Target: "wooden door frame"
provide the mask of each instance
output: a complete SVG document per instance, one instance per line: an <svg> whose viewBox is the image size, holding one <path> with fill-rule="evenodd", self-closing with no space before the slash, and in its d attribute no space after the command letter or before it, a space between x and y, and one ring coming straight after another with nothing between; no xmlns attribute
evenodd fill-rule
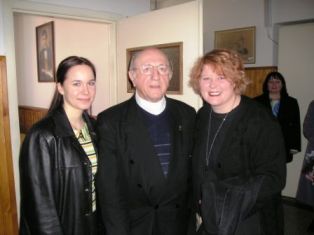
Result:
<svg viewBox="0 0 314 235"><path fill-rule="evenodd" d="M9 109L8 96L7 89L6 60L4 56L0 56L0 137L0 185L1 183L0 192L0 235L10 234L11 235L17 235L18 233L17 211L16 204L15 189L12 158L11 139L10 132Z"/></svg>

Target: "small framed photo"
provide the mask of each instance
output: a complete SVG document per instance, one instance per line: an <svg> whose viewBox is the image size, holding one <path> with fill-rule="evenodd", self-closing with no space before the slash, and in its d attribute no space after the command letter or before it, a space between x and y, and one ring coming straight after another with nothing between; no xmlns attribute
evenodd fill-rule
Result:
<svg viewBox="0 0 314 235"><path fill-rule="evenodd" d="M255 26L251 26L251 27L231 29L227 30L219 31L215 31L215 48L222 48L231 49L239 53L245 64L251 64L255 63Z"/></svg>
<svg viewBox="0 0 314 235"><path fill-rule="evenodd" d="M54 22L52 21L47 23L40 25L36 27L36 38L37 60L38 82L54 82L55 80L55 64L54 41Z"/></svg>
<svg viewBox="0 0 314 235"><path fill-rule="evenodd" d="M127 49L126 53L127 59L127 70L128 72L129 68L130 61L133 56L133 55L142 50L149 47L154 47L159 49L165 53L169 59L170 62L172 66L173 72L172 78L171 78L167 92L167 94L182 94L182 85L183 87L182 81L183 73L182 75L183 55L183 42L177 42L173 43L169 43L165 44L153 45L142 47L131 48ZM127 91L128 93L132 93L134 92L134 88L131 82L130 81L128 75L127 78Z"/></svg>

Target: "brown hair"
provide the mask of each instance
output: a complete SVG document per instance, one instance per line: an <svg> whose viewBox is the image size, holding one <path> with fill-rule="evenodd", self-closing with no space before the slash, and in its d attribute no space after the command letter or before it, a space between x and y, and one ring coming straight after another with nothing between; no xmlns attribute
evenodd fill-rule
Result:
<svg viewBox="0 0 314 235"><path fill-rule="evenodd" d="M197 60L192 68L190 75L190 79L189 84L197 94L200 94L200 90L199 81L204 65L209 65L213 66L214 70L220 72L228 79L232 81L235 85L235 92L240 94L244 92L249 82L245 75L244 66L242 60L238 54L234 51L226 49L214 49L203 56Z"/></svg>
<svg viewBox="0 0 314 235"><path fill-rule="evenodd" d="M77 65L85 65L89 66L92 70L93 74L96 80L96 70L94 65L91 61L86 58L77 56L69 56L61 61L58 67L56 74L57 79L56 83L60 83L62 86L67 77L66 77L68 70ZM58 92L57 85L55 91L55 92L49 108L48 111L48 115L56 109L62 106L64 102L63 99L63 95L62 95Z"/></svg>

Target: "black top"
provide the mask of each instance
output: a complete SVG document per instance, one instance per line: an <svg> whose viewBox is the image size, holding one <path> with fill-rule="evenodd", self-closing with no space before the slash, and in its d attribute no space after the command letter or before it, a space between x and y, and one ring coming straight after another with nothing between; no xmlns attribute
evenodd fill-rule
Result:
<svg viewBox="0 0 314 235"><path fill-rule="evenodd" d="M207 142L208 120L211 110L210 106L206 104L199 111L197 115L196 132L196 143L193 154L193 175L195 199L195 208L198 212L199 203L201 199L200 211L203 219L203 228L204 234L238 235L247 234L253 234L257 235L264 234L280 234L280 219L277 215L278 207L277 199L285 184L286 171L284 143L280 127L276 119L259 104L242 95L240 105L230 113L230 119L226 119L226 126L222 128L221 137L216 144L220 146L216 149L208 168L205 166L207 149ZM268 212L264 213L266 207Z"/></svg>

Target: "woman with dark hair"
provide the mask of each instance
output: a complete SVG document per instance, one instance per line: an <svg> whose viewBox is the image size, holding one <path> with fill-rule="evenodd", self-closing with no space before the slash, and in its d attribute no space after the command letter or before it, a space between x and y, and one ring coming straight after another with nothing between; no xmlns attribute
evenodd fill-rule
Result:
<svg viewBox="0 0 314 235"><path fill-rule="evenodd" d="M48 112L47 116L35 124L27 134L21 149L19 165L20 169L21 203L20 234L62 234L89 235L98 234L100 230L96 208L95 176L97 169L97 159L96 138L93 125L93 121L86 112L90 107L94 99L96 90L96 73L94 65L86 58L75 56L71 56L61 61L57 70L56 90Z"/></svg>
<svg viewBox="0 0 314 235"><path fill-rule="evenodd" d="M266 77L263 86L263 94L254 99L266 106L273 114L278 120L281 126L284 137L286 149L286 162L291 162L293 158L293 154L295 154L301 151L301 142L300 119L300 113L298 103L296 99L288 95L286 84L285 80L282 74L278 72L270 72Z"/></svg>

